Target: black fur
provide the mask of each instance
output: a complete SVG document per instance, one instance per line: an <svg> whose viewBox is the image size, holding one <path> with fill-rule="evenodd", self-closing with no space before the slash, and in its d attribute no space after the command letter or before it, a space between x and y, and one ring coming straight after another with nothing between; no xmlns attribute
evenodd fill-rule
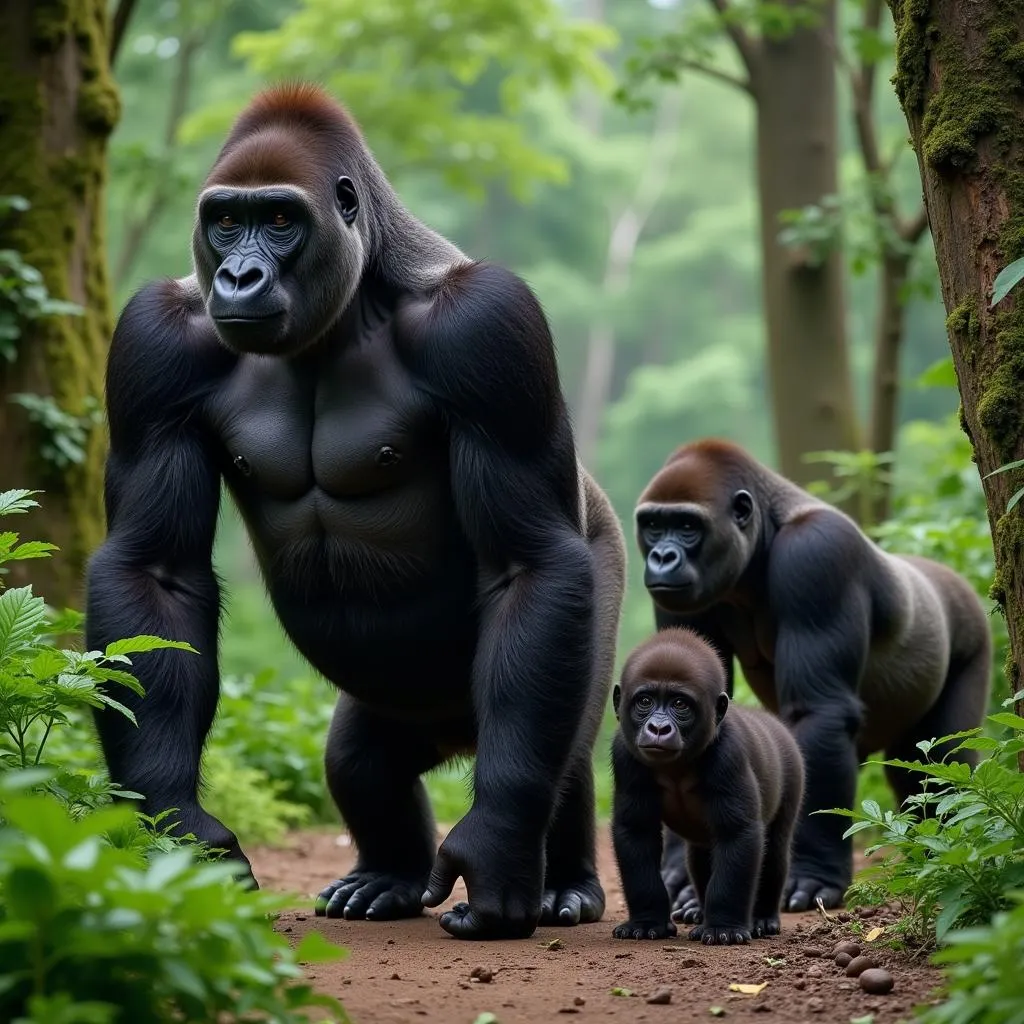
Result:
<svg viewBox="0 0 1024 1024"><path fill-rule="evenodd" d="M812 908L819 898L826 907L838 906L851 879L852 853L843 818L812 812L854 804L858 764L880 748L889 757L914 758L916 742L979 726L987 706L991 669L991 638L985 612L969 584L949 569L925 559L887 555L871 542L851 519L763 466L734 444L706 439L680 448L651 481L636 507L637 535L658 627L689 626L711 639L728 665L736 657L757 697L791 724L807 764L807 787L786 894L787 910ZM675 837L667 847L663 869L678 908L694 897L683 867L683 844ZM913 779L893 773L889 778L900 801L913 791Z"/></svg>
<svg viewBox="0 0 1024 1024"><path fill-rule="evenodd" d="M205 187L194 239L196 277L148 286L130 301L116 329L107 370L111 447L107 473L108 538L89 566L87 635L92 648L133 632L189 640L201 654L153 653L136 659L147 699L133 702L138 730L116 715L96 715L112 777L145 795L148 812L177 806L180 826L244 859L233 834L200 807L198 763L217 703L219 594L211 556L222 479L242 513L276 613L300 652L342 691L326 746L327 782L359 850L355 870L324 888L316 908L321 915L379 919L410 916L444 901L461 874L471 897L440 921L456 937L528 936L539 922L570 924L599 919L605 907L594 858L592 750L610 684L626 557L621 532L604 495L578 465L546 318L526 284L504 268L472 262L404 211L344 111L317 91L303 87L266 93L240 118ZM434 823L419 775L453 756L477 752L473 807L434 854Z"/></svg>
<svg viewBox="0 0 1024 1024"><path fill-rule="evenodd" d="M630 918L614 930L615 938L660 939L674 935L668 892L659 871L663 822L688 840L688 867L695 889L695 901L673 917L693 926L689 938L711 945L740 943L780 932L779 909L788 869L790 846L802 798L803 766L795 740L780 721L764 711L729 704L724 669L715 651L692 630L666 629L637 648L628 659L613 697L620 726L612 746L615 787L613 839Z"/></svg>

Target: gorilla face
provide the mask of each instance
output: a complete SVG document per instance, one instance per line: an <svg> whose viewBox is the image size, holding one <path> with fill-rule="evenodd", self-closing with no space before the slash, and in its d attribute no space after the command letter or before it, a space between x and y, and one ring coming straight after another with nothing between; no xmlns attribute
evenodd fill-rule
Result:
<svg viewBox="0 0 1024 1024"><path fill-rule="evenodd" d="M359 201L353 182L347 177L341 177L327 203L315 204L308 190L290 185L243 187L212 185L201 194L193 243L197 277L218 336L225 345L236 352L284 356L293 355L317 341L343 314L360 284L365 264L365 249L358 221Z"/></svg>
<svg viewBox="0 0 1024 1024"><path fill-rule="evenodd" d="M645 502L637 508L635 515L638 542L645 561L644 583L654 601L666 611L681 614L697 612L717 602L736 585L749 563L753 548L754 500L748 491L738 489L721 508L694 502Z"/></svg>

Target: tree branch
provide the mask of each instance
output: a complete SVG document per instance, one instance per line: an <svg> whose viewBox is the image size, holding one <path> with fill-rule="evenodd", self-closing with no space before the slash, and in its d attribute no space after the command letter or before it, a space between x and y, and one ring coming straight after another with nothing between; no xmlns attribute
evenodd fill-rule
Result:
<svg viewBox="0 0 1024 1024"><path fill-rule="evenodd" d="M109 62L112 67L115 63L120 49L127 32L127 29L137 4L137 0L119 0L111 25L111 32L109 48Z"/></svg>
<svg viewBox="0 0 1024 1024"><path fill-rule="evenodd" d="M749 83L748 90L753 94L753 83L756 77L758 62L758 43L744 28L733 20L730 0L707 0L717 13L724 29L734 44L743 62L749 77Z"/></svg>
<svg viewBox="0 0 1024 1024"><path fill-rule="evenodd" d="M710 65L695 60L683 59L679 61L679 67L696 72L713 79L739 89L753 96L753 87L749 78L742 78Z"/></svg>

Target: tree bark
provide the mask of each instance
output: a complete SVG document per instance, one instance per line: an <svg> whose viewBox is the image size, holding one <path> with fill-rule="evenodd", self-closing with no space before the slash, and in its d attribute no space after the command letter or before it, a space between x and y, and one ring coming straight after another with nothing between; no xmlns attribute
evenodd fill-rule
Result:
<svg viewBox="0 0 1024 1024"><path fill-rule="evenodd" d="M908 123L921 174L927 210L937 256L949 338L962 400L962 423L972 443L984 484L993 538L996 570L991 594L1005 614L1011 646L1005 671L1013 693L1022 689L1024 662L1024 520L1020 506L1007 513L1008 499L1023 482L1021 473L987 474L1024 456L1024 299L1020 288L991 309L992 282L1001 268L1024 255L1024 5L1015 0L888 0L897 28L896 88Z"/></svg>
<svg viewBox="0 0 1024 1024"><path fill-rule="evenodd" d="M783 247L778 241L781 212L815 204L838 191L837 169L838 147L836 76L832 42L835 34L836 0L825 0L819 25L797 29L785 39L762 38L748 65L757 111L757 167L762 255L762 284L768 335L768 368L780 469L789 478L803 485L821 476L821 468L804 463L803 454L820 449L857 450L860 442L846 335L842 248L834 246L817 262L809 253Z"/></svg>
<svg viewBox="0 0 1024 1024"><path fill-rule="evenodd" d="M14 363L0 366L0 487L42 488L42 508L33 515L24 535L52 541L63 550L53 559L13 564L9 583L31 582L54 605L77 604L84 561L103 536L102 478L105 435L101 428L90 431L83 460L63 470L41 459L39 429L30 423L25 410L8 401L10 394L23 391L51 397L67 413L82 414L87 398L101 399L106 350L111 329L105 246L104 203L107 140L119 117L119 99L109 69L109 30L106 0L0 0L0 187L4 194L24 196L32 207L0 222L0 248L13 248L42 273L49 295L81 305L83 316L45 318L24 323Z"/></svg>

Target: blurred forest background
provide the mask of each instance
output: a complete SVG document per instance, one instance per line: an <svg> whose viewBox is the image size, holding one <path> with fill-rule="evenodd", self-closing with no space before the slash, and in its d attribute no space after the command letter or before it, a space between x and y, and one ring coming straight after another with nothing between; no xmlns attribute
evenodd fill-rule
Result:
<svg viewBox="0 0 1024 1024"><path fill-rule="evenodd" d="M956 413L958 401L918 171L903 115L891 87L893 35L889 11L873 0L733 4L728 18L717 0L121 0L111 32L112 83L96 72L78 102L95 104L97 138L109 133L104 225L88 251L106 262L111 314L147 279L188 274L195 195L233 117L260 86L289 77L321 81L353 110L380 162L413 212L476 257L505 263L533 286L550 317L583 457L609 493L628 533L635 498L675 445L704 435L726 436L847 508L888 547L932 555L966 573L984 595L991 581L992 557L984 499ZM34 533L58 540L75 568L102 533L97 482L103 441L95 399L103 343L81 362L49 356L46 364L12 357L16 338L58 312L28 268L39 267L57 298L83 301L81 282L54 289L36 218L52 213L38 187L39 170L5 142L0 153L0 194L36 192L31 208L13 199L0 214L0 284L17 316L0 306L0 351L9 346L0 429L14 443L0 460L2 486L28 485L41 454L47 472L49 520ZM303 804L319 804L319 751L330 706L327 690L289 645L273 618L237 515L226 501L216 553L228 596L221 654L226 689L216 746L286 782L285 792ZM625 650L651 629L652 616L633 557L620 646ZM460 768L433 789L455 814L464 797ZM82 45L96 3L70 4ZM77 605L76 580L53 578L47 592ZM42 3L31 25L35 44L47 32ZM756 69L749 60L751 39L764 43ZM85 278L103 287L103 266Z"/></svg>

